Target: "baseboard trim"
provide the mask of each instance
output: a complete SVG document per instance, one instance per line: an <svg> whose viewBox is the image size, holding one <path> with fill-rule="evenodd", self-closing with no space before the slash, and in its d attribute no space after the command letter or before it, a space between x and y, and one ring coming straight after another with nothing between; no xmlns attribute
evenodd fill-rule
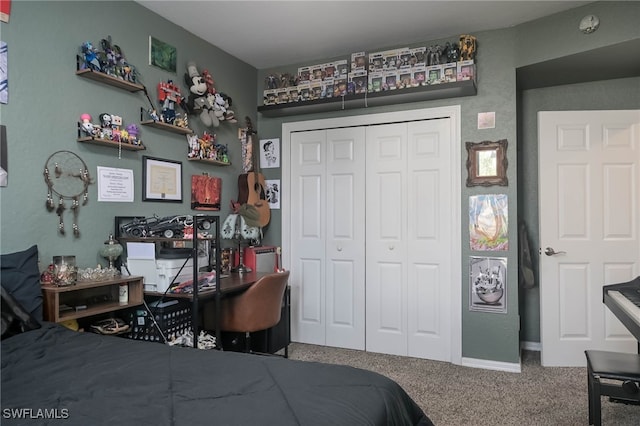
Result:
<svg viewBox="0 0 640 426"><path fill-rule="evenodd" d="M537 351L540 352L541 350L541 343L539 342L522 341L520 344L521 350Z"/></svg>
<svg viewBox="0 0 640 426"><path fill-rule="evenodd" d="M517 373L521 373L521 367L520 363L510 363L487 360L480 359L476 359L463 357L461 365L469 367L508 372Z"/></svg>

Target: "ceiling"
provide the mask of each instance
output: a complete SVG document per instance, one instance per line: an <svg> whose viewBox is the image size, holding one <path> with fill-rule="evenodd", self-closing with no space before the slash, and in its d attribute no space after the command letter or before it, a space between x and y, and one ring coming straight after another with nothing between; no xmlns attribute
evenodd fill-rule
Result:
<svg viewBox="0 0 640 426"><path fill-rule="evenodd" d="M435 1L431 0L413 1L250 1L137 0L138 3L199 37L258 69L264 69L348 55L378 45L380 50L434 40L513 26L587 4L592 1Z"/></svg>

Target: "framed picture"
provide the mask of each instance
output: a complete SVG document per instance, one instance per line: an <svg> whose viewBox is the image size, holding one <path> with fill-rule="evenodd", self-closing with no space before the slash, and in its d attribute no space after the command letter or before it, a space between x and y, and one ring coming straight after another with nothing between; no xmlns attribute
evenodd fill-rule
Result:
<svg viewBox="0 0 640 426"><path fill-rule="evenodd" d="M219 211L220 209L222 182L221 178L210 176L206 173L201 175L192 175L191 180L191 208L195 210L206 210Z"/></svg>
<svg viewBox="0 0 640 426"><path fill-rule="evenodd" d="M280 209L280 179L276 179L272 180L265 180L266 186L266 198L269 204L270 209Z"/></svg>
<svg viewBox="0 0 640 426"><path fill-rule="evenodd" d="M177 161L155 158L147 156L143 156L143 201L176 202L182 202L182 163Z"/></svg>
<svg viewBox="0 0 640 426"><path fill-rule="evenodd" d="M170 72L176 73L177 67L177 52L176 48L151 36L149 38L149 64Z"/></svg>
<svg viewBox="0 0 640 426"><path fill-rule="evenodd" d="M508 164L506 154L508 144L507 140L501 140L497 141L486 141L477 143L471 142L466 142L466 147L468 155L466 166L467 166L468 176L466 183L466 187L479 186L490 186L495 185L504 186L508 186L508 180L506 176L506 172Z"/></svg>
<svg viewBox="0 0 640 426"><path fill-rule="evenodd" d="M469 197L469 223L470 249L473 251L505 251L509 249L508 228L508 194L483 194Z"/></svg>
<svg viewBox="0 0 640 426"><path fill-rule="evenodd" d="M276 168L280 167L280 141L278 137L274 139L264 139L260 140L260 167L264 169L265 168Z"/></svg>
<svg viewBox="0 0 640 426"><path fill-rule="evenodd" d="M470 257L469 267L470 271L469 280L469 310L473 311L507 313L507 258L477 257Z"/></svg>

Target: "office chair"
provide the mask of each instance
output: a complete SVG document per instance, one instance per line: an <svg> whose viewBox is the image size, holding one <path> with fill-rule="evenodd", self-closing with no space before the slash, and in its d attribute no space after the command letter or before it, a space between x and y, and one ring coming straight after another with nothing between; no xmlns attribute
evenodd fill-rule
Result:
<svg viewBox="0 0 640 426"><path fill-rule="evenodd" d="M263 276L244 292L221 300L221 317L220 330L224 332L238 332L245 333L245 352L251 352L251 333L268 329L278 324L281 318L282 303L289 276L289 271L284 271ZM285 357L289 356L285 347Z"/></svg>
<svg viewBox="0 0 640 426"><path fill-rule="evenodd" d="M636 354L622 353L594 350L586 350L585 354L587 359L588 389L589 425L601 426L601 396L609 396L612 401L621 402L627 404L640 404L640 355Z"/></svg>

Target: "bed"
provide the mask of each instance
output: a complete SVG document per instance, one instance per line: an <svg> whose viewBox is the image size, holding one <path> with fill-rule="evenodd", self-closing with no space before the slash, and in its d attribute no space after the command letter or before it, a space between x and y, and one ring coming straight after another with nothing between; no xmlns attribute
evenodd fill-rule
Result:
<svg viewBox="0 0 640 426"><path fill-rule="evenodd" d="M5 266L3 262L2 300L3 338L1 343L2 385L2 423L7 425L61 423L67 424L168 425L368 425L432 425L431 421L399 385L392 380L376 373L351 367L293 360L279 357L180 347L72 331L60 325L36 320L27 299L22 300L5 287Z"/></svg>

